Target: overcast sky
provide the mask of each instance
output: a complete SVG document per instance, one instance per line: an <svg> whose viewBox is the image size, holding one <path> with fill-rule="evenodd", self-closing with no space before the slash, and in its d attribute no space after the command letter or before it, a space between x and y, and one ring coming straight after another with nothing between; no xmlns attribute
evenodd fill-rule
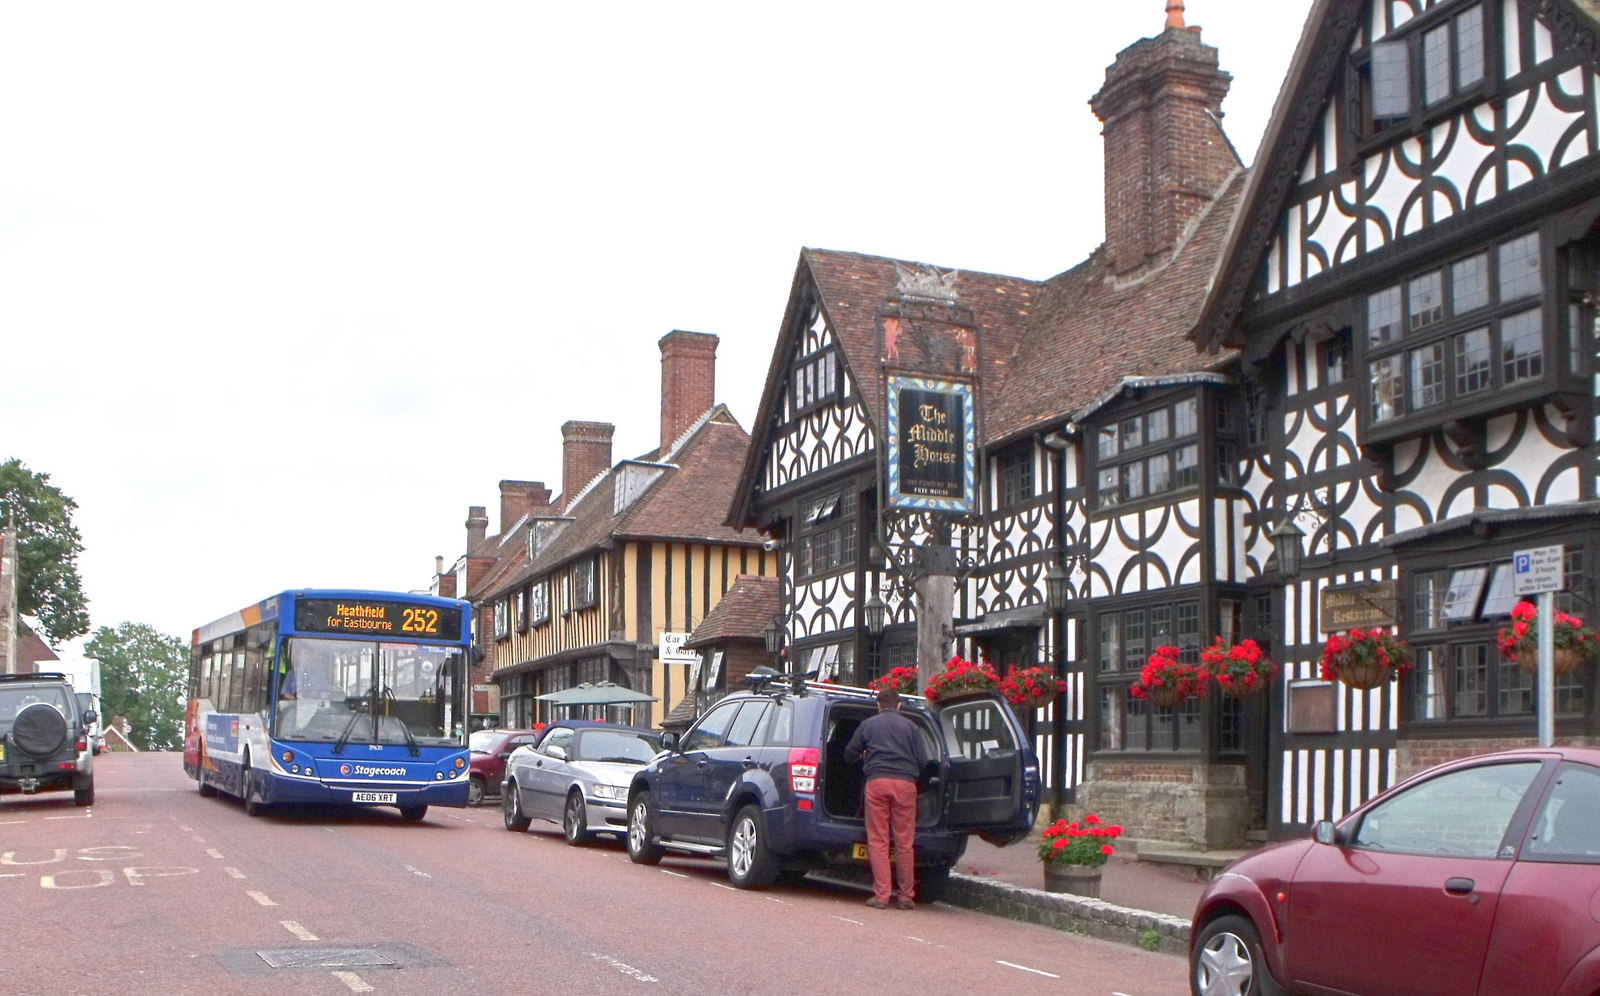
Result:
<svg viewBox="0 0 1600 996"><path fill-rule="evenodd" d="M499 479L539 479L560 490L560 425L570 418L614 423L617 460L651 450L659 436L659 337L676 328L720 335L717 395L749 429L801 247L847 250L1040 279L1079 263L1102 238L1101 127L1087 105L1118 50L1163 28L1165 0L932 2L682 3L165 2L0 4L0 359L0 459L16 456L76 500L85 549L79 562L94 627L137 621L177 636L278 590L299 586L419 589L463 550L468 505L487 505L496 530ZM1311 0L1189 0L1187 15L1234 77L1224 125L1247 163L1253 159Z"/></svg>

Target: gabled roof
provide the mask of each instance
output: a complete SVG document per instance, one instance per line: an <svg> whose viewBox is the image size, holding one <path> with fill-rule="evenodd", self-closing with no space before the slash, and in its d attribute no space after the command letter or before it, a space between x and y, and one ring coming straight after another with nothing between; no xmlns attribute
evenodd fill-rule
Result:
<svg viewBox="0 0 1600 996"><path fill-rule="evenodd" d="M820 305L839 341L863 404L881 434L885 430L884 383L879 371L886 359L895 370L955 373L948 358L938 355L936 346L912 334L899 337L892 359L884 355L884 311L892 305L902 303L897 266L924 269L924 264L847 252L809 248L802 251L801 264L817 287ZM979 334L976 374L981 401L1002 381L1005 366L1032 310L1038 282L1021 278L980 272L954 271L957 321L973 328ZM778 354L786 364L789 351L782 342Z"/></svg>
<svg viewBox="0 0 1600 996"><path fill-rule="evenodd" d="M750 497L759 478L783 397L794 351L803 332L800 313L813 286L819 306L838 342L846 372L879 438L886 433L884 364L897 371L976 377L980 407L1004 378L1005 367L1033 309L1038 282L1024 278L971 271L951 271L956 298L953 308L904 298L899 289L899 267L927 271L927 264L849 252L805 247L801 252L754 424L755 431L737 487L728 521L746 522ZM972 328L978 337L974 369L958 374L960 360L947 355L952 338L923 336L918 326ZM895 339L892 357L886 355L885 318L900 317L902 331ZM943 317L903 317L941 313Z"/></svg>
<svg viewBox="0 0 1600 996"><path fill-rule="evenodd" d="M683 542L759 545L759 537L727 526L723 520L726 499L745 456L749 437L723 404L716 406L673 447L665 462L656 462L657 451L620 463L588 485L565 513L566 520L528 562L525 541L516 545L521 549L497 569L495 583L484 585L482 599L492 600L575 559L627 539L655 539ZM626 468L643 464L660 473L633 501L617 509L617 490Z"/></svg>
<svg viewBox="0 0 1600 996"><path fill-rule="evenodd" d="M749 639L764 639L764 630L781 609L781 578L741 574L685 641L685 647L693 648L732 638Z"/></svg>
<svg viewBox="0 0 1600 996"><path fill-rule="evenodd" d="M1277 224L1293 191L1335 83L1345 64L1369 0L1315 0L1264 135L1236 220L1216 258L1212 293L1194 327L1193 338L1202 348L1243 347L1246 337L1238 323L1275 234ZM1593 65L1600 68L1600 0L1544 0L1537 14L1576 51L1586 54Z"/></svg>

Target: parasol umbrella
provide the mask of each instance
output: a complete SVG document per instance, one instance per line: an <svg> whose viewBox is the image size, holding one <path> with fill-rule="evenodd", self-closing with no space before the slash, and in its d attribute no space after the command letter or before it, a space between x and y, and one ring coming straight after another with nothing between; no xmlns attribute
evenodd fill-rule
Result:
<svg viewBox="0 0 1600 996"><path fill-rule="evenodd" d="M574 687L537 696L538 700L545 701L557 706L614 705L633 704L658 701L656 697L609 682L583 683Z"/></svg>

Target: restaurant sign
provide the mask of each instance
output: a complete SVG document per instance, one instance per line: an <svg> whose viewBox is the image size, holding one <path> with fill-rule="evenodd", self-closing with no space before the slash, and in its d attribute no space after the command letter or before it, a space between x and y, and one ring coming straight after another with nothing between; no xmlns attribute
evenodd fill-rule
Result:
<svg viewBox="0 0 1600 996"><path fill-rule="evenodd" d="M1380 627L1396 627L1398 623L1399 605L1396 581L1387 580L1326 588L1321 591L1320 630L1327 633L1342 632L1357 628Z"/></svg>
<svg viewBox="0 0 1600 996"><path fill-rule="evenodd" d="M888 412L887 505L893 507L968 514L974 510L976 499L976 425L973 386L969 383L894 375L888 379Z"/></svg>

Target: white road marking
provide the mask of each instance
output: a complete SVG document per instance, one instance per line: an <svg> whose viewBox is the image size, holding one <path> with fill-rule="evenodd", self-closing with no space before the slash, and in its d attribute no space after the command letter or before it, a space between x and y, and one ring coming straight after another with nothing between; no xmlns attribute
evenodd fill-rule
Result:
<svg viewBox="0 0 1600 996"><path fill-rule="evenodd" d="M1044 976L1051 978L1062 978L1059 975L1036 969L1000 960L997 960L997 964L1027 972Z"/></svg>
<svg viewBox="0 0 1600 996"><path fill-rule="evenodd" d="M690 876L665 869L657 869L663 874L681 878L688 879Z"/></svg>
<svg viewBox="0 0 1600 996"><path fill-rule="evenodd" d="M786 901L769 896L763 897L770 901L779 904L788 904Z"/></svg>
<svg viewBox="0 0 1600 996"><path fill-rule="evenodd" d="M405 869L415 875L427 879L431 879L431 875L421 871L410 865L406 865Z"/></svg>
<svg viewBox="0 0 1600 996"><path fill-rule="evenodd" d="M316 941L319 937L301 924L296 921L280 921L280 924L288 931L299 939L305 941Z"/></svg>
<svg viewBox="0 0 1600 996"><path fill-rule="evenodd" d="M243 879L247 876L242 871L235 867L226 867L225 872L231 877L237 879Z"/></svg>
<svg viewBox="0 0 1600 996"><path fill-rule="evenodd" d="M23 873L0 873L0 878L19 877L25 877Z"/></svg>
<svg viewBox="0 0 1600 996"><path fill-rule="evenodd" d="M9 821L0 821L0 825L20 825L28 822L24 820L11 820Z"/></svg>
<svg viewBox="0 0 1600 996"><path fill-rule="evenodd" d="M654 983L660 981L640 970L608 956L596 953L589 953L590 957L603 962L620 972L632 977L641 982Z"/></svg>
<svg viewBox="0 0 1600 996"><path fill-rule="evenodd" d="M362 993L373 992L374 988L363 980L357 973L345 971L334 971L332 975L347 986L353 992Z"/></svg>
<svg viewBox="0 0 1600 996"><path fill-rule="evenodd" d="M838 915L828 914L829 918L835 919L844 922L859 925L864 925L864 921L847 918Z"/></svg>
<svg viewBox="0 0 1600 996"><path fill-rule="evenodd" d="M209 848L206 853L215 859L221 859L223 856L219 850L213 848Z"/></svg>
<svg viewBox="0 0 1600 996"><path fill-rule="evenodd" d="M710 882L711 885L731 891L739 891L732 886L724 883L714 882Z"/></svg>
<svg viewBox="0 0 1600 996"><path fill-rule="evenodd" d="M67 820L84 819L88 818L86 813L85 815L61 816L55 816L45 817L46 820Z"/></svg>
<svg viewBox="0 0 1600 996"><path fill-rule="evenodd" d="M193 828L188 826L180 826L180 829L184 832L189 833L193 833Z"/></svg>
<svg viewBox="0 0 1600 996"><path fill-rule="evenodd" d="M270 899L266 894L258 891L247 891L247 895L259 904L263 906L277 906L278 904Z"/></svg>

